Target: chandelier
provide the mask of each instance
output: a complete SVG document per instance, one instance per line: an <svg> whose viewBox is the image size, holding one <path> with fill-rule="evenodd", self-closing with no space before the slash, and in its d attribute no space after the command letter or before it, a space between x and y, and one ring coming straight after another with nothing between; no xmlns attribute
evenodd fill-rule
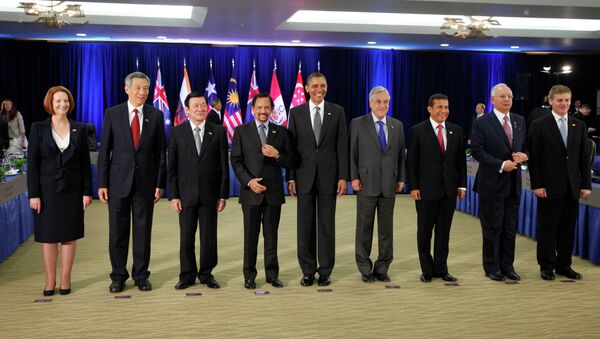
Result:
<svg viewBox="0 0 600 339"><path fill-rule="evenodd" d="M26 15L40 17L30 23L34 23L43 22L48 28L60 28L66 24L70 25L71 23L65 19L66 17L73 18L83 18L85 15L79 4L66 4L62 9L56 8L61 5L66 1L50 1L50 5L44 5L33 2L20 2L18 8L23 8ZM82 24L89 23L87 21Z"/></svg>
<svg viewBox="0 0 600 339"><path fill-rule="evenodd" d="M500 26L499 22L491 17L484 19L478 19L471 16L464 17L470 22L466 23L462 18L444 18L445 21L440 28L443 30L455 30L453 33L449 34L444 31L439 34L451 37L466 39L485 38L493 38L485 33L485 31L489 31L489 26Z"/></svg>

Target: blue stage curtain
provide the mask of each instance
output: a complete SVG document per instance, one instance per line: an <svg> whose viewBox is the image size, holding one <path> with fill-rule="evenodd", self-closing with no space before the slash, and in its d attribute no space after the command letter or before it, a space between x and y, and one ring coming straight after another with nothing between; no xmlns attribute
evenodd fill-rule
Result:
<svg viewBox="0 0 600 339"><path fill-rule="evenodd" d="M157 68L157 60L160 59L162 77L166 90L171 112L175 113L183 74L183 63L185 59L192 89L204 92L210 72L209 63L211 59L219 97L225 101L227 81L232 74L231 60L235 58L234 76L238 82L241 109L245 112L252 65L255 60L259 89L269 92L275 59L277 63L277 77L286 106L290 104L300 60L304 82L308 74L317 70L317 63L328 80L328 99L341 105L346 109L348 123L352 118L368 113L368 94L371 88L377 85L385 86L391 93L390 115L403 121L406 131L414 124L427 118L426 103L428 97L437 91L450 96L450 120L468 128L475 103L479 101L489 102L489 92L493 84L503 81L512 86L515 72L527 72L527 56L514 53L456 52L451 53L366 49L286 47L219 47L199 45L144 43L104 43L82 42L53 43L37 41L18 41L0 40L0 49L11 53L0 53L0 71L6 81L0 82L0 97L13 97L25 118L27 124L47 118L42 106L43 97L50 86L61 84L69 88L76 98L75 119L96 125L98 139L101 135L103 114L106 108L125 101L123 78L129 73L137 69L147 74L151 79L150 102L152 97Z"/></svg>

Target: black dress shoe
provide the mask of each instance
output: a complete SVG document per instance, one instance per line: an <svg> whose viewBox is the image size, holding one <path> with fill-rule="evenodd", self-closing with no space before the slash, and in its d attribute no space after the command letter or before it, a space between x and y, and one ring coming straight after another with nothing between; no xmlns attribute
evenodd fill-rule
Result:
<svg viewBox="0 0 600 339"><path fill-rule="evenodd" d="M59 289L59 294L62 295L69 295L71 292L71 288L65 289L61 289L63 288Z"/></svg>
<svg viewBox="0 0 600 339"><path fill-rule="evenodd" d="M391 280L391 278L385 273L373 273L374 276L376 280L383 282L390 282Z"/></svg>
<svg viewBox="0 0 600 339"><path fill-rule="evenodd" d="M555 273L554 275L553 271L548 271L542 270L541 272L540 270L540 275L543 280L548 280L546 281L555 280Z"/></svg>
<svg viewBox="0 0 600 339"><path fill-rule="evenodd" d="M318 281L318 285L321 286L327 286L331 284L330 276L328 275L320 275Z"/></svg>
<svg viewBox="0 0 600 339"><path fill-rule="evenodd" d="M432 281L432 276L427 274L421 274L420 279L421 282L428 283Z"/></svg>
<svg viewBox="0 0 600 339"><path fill-rule="evenodd" d="M314 275L310 274L304 274L300 282L302 286L312 286L314 281Z"/></svg>
<svg viewBox="0 0 600 339"><path fill-rule="evenodd" d="M204 284L208 287L212 289L216 289L220 288L220 285L211 274L209 277L209 278L199 282L202 284Z"/></svg>
<svg viewBox="0 0 600 339"><path fill-rule="evenodd" d="M113 281L110 286L109 289L111 293L119 293L123 291L125 284L123 281Z"/></svg>
<svg viewBox="0 0 600 339"><path fill-rule="evenodd" d="M255 280L254 280L249 279L244 282L244 287L247 289L255 289L256 287L256 285Z"/></svg>
<svg viewBox="0 0 600 339"><path fill-rule="evenodd" d="M448 273L444 273L436 276L440 278L444 281L449 282L454 282L458 280L458 279L453 276L452 275Z"/></svg>
<svg viewBox="0 0 600 339"><path fill-rule="evenodd" d="M53 296L55 293L55 289L51 289L53 290L43 290L43 296Z"/></svg>
<svg viewBox="0 0 600 339"><path fill-rule="evenodd" d="M570 267L566 268L568 269L562 270L556 270L556 273L564 276L570 279L576 280L580 280L583 279L583 276L579 273L575 271Z"/></svg>
<svg viewBox="0 0 600 339"><path fill-rule="evenodd" d="M509 271L511 272L502 273L506 278L512 280L516 281L520 281L521 279L520 275L518 274L514 271Z"/></svg>
<svg viewBox="0 0 600 339"><path fill-rule="evenodd" d="M490 273L486 273L485 275L492 280L497 281L505 281L506 279L504 275L503 275L499 272L494 272Z"/></svg>
<svg viewBox="0 0 600 339"><path fill-rule="evenodd" d="M274 287L279 288L283 287L283 282L277 278L267 278L267 283L269 283Z"/></svg>
<svg viewBox="0 0 600 339"><path fill-rule="evenodd" d="M362 274L362 276L361 277L363 282L367 283L371 283L375 281L375 276L371 273L367 273L369 274Z"/></svg>
<svg viewBox="0 0 600 339"><path fill-rule="evenodd" d="M181 290L179 289L185 289L189 287L195 283L194 281L185 280L181 279L183 280L179 280L177 284L175 285L175 289Z"/></svg>
<svg viewBox="0 0 600 339"><path fill-rule="evenodd" d="M136 285L140 291L150 291L152 290L152 286L151 282L147 279L143 279L145 280L136 281L135 283L135 287Z"/></svg>

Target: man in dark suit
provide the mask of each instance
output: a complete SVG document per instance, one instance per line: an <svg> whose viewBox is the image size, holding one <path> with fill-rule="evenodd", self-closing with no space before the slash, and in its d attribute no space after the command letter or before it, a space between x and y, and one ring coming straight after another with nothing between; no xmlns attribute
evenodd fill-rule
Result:
<svg viewBox="0 0 600 339"><path fill-rule="evenodd" d="M591 193L590 157L585 123L577 119L568 116L571 96L570 88L557 84L550 89L549 95L552 113L533 122L528 137L528 148L530 152L529 164L531 183L531 188L538 199L538 219L539 223L537 245L537 258L541 273L541 279L554 281L556 273L572 279L583 279L582 275L571 268L575 228L577 218L579 198L587 198Z"/></svg>
<svg viewBox="0 0 600 339"><path fill-rule="evenodd" d="M520 200L521 182L520 164L528 159L527 154L523 153L523 148L525 140L525 119L519 115L510 112L513 96L511 89L506 84L500 83L492 88L491 95L494 108L492 112L474 121L472 132L472 156L480 163L473 190L479 193L479 208L483 237L483 252L482 256L485 275L494 281L503 281L507 278L513 280L520 280L520 276L515 271L513 266L518 212Z"/></svg>
<svg viewBox="0 0 600 339"><path fill-rule="evenodd" d="M288 190L291 195L298 195L297 215L298 239L298 260L303 273L301 286L312 286L315 273L319 273L318 285L323 286L329 285L335 259L335 218L336 196L340 197L346 193L348 172L348 139L344 108L324 100L327 92L327 81L323 74L316 72L308 76L305 88L310 95L310 100L306 103L290 110L289 129L292 142L299 164L296 170L289 171L288 180Z"/></svg>
<svg viewBox="0 0 600 339"><path fill-rule="evenodd" d="M108 204L109 212L109 250L112 268L110 292L117 293L122 291L129 274L126 268L129 244L130 226L133 237L133 260L132 277L140 290L149 291L153 288L148 278L150 274L148 270L151 247L152 220L154 203L158 202L165 186L165 140L163 116L162 112L145 103L149 92L149 79L144 73L134 72L125 77L125 91L128 96L127 102L113 107L106 110L104 119L100 150L98 156L98 194L101 201Z"/></svg>
<svg viewBox="0 0 600 339"><path fill-rule="evenodd" d="M201 284L205 284L210 288L221 288L211 272L217 264L217 213L224 210L229 192L229 181L228 142L225 128L206 121L208 106L205 98L202 93L193 90L184 101L185 110L189 117L189 121L175 127L171 131L168 161L168 196L174 211L179 214L180 236L180 274L175 289L184 289L194 284L197 276ZM195 250L195 235L199 224L200 233L200 264L197 270Z"/></svg>
<svg viewBox="0 0 600 339"><path fill-rule="evenodd" d="M389 108L390 96L388 90L381 86L376 86L369 92L369 102L371 113L352 120L351 125L350 152L351 184L353 189L357 192L355 256L358 268L364 282L370 283L376 280L387 282L392 281L387 273L393 258L393 217L396 193L400 193L404 187L405 177L405 157L403 124L399 120L387 115ZM370 258L373 236L374 220L376 210L378 219L378 228L379 250L378 257L374 264Z"/></svg>
<svg viewBox="0 0 600 339"><path fill-rule="evenodd" d="M598 116L594 114L591 114L591 108L588 104L584 104L580 106L580 107L578 112L573 114L572 117L580 120L584 122L587 128L587 137L592 138L590 137L598 135Z"/></svg>
<svg viewBox="0 0 600 339"><path fill-rule="evenodd" d="M223 118L221 110L222 110L222 104L219 98L216 97L211 100L211 109L206 120L214 124L218 125L222 125L223 123Z"/></svg>
<svg viewBox="0 0 600 339"><path fill-rule="evenodd" d="M472 127L473 123L473 121L481 117L485 114L486 105L480 102L476 104L475 111L476 115L475 116L471 116L470 125L468 126ZM471 145L471 137L470 139L471 128L469 128L467 134L468 132L468 136L467 145Z"/></svg>
<svg viewBox="0 0 600 339"><path fill-rule="evenodd" d="M527 118L527 129L528 129L532 122L543 116L551 114L551 110L548 103L548 97L546 94L543 99L543 104L540 106L533 109L530 114Z"/></svg>
<svg viewBox="0 0 600 339"><path fill-rule="evenodd" d="M283 287L283 283L278 279L279 269L277 254L277 236L282 204L285 203L283 188L282 168L293 169L294 163L287 128L269 122L269 117L273 112L273 100L268 93L259 93L253 97L252 107L255 117L255 121L239 126L235 130L231 153L231 162L236 175L242 186L239 201L242 206L244 218L244 261L243 268L245 289L256 289L255 279L256 275L257 248L262 221L264 241L264 257L266 276L266 281L276 288Z"/></svg>
<svg viewBox="0 0 600 339"><path fill-rule="evenodd" d="M449 249L449 235L456 203L456 198L464 198L466 194L467 179L466 170L466 157L463 142L463 133L461 127L446 121L449 114L448 96L441 94L434 94L429 99L427 108L430 118L412 127L409 136L408 161L408 180L411 196L415 201L417 213L417 238L419 257L422 273L420 280L424 282L431 282L433 277L439 277L449 282L458 280L448 272L447 261ZM435 227L434 256L431 255L431 238Z"/></svg>

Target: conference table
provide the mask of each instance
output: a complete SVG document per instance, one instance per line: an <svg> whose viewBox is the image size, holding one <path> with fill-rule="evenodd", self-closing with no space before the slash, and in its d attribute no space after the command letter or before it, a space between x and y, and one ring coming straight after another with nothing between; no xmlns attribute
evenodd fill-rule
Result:
<svg viewBox="0 0 600 339"><path fill-rule="evenodd" d="M19 245L26 241L30 237L33 232L33 215L32 211L29 207L29 199L27 191L26 179L26 175L22 174L7 177L5 182L0 184L0 263L4 260L18 249Z"/></svg>
<svg viewBox="0 0 600 339"><path fill-rule="evenodd" d="M600 264L600 184L592 183L592 195L586 199L580 199L579 204L579 212L575 233L576 231L573 254L585 259L589 259L593 264ZM518 220L518 233L533 239L537 239L537 198L530 189L530 179L528 171L522 172L522 189L520 199L520 206ZM467 183L467 196L463 199L457 199L456 206L457 210L477 217L479 216L478 201L478 194L472 191L476 174L478 167L478 163L474 160L469 160L467 164L467 170L468 174Z"/></svg>

